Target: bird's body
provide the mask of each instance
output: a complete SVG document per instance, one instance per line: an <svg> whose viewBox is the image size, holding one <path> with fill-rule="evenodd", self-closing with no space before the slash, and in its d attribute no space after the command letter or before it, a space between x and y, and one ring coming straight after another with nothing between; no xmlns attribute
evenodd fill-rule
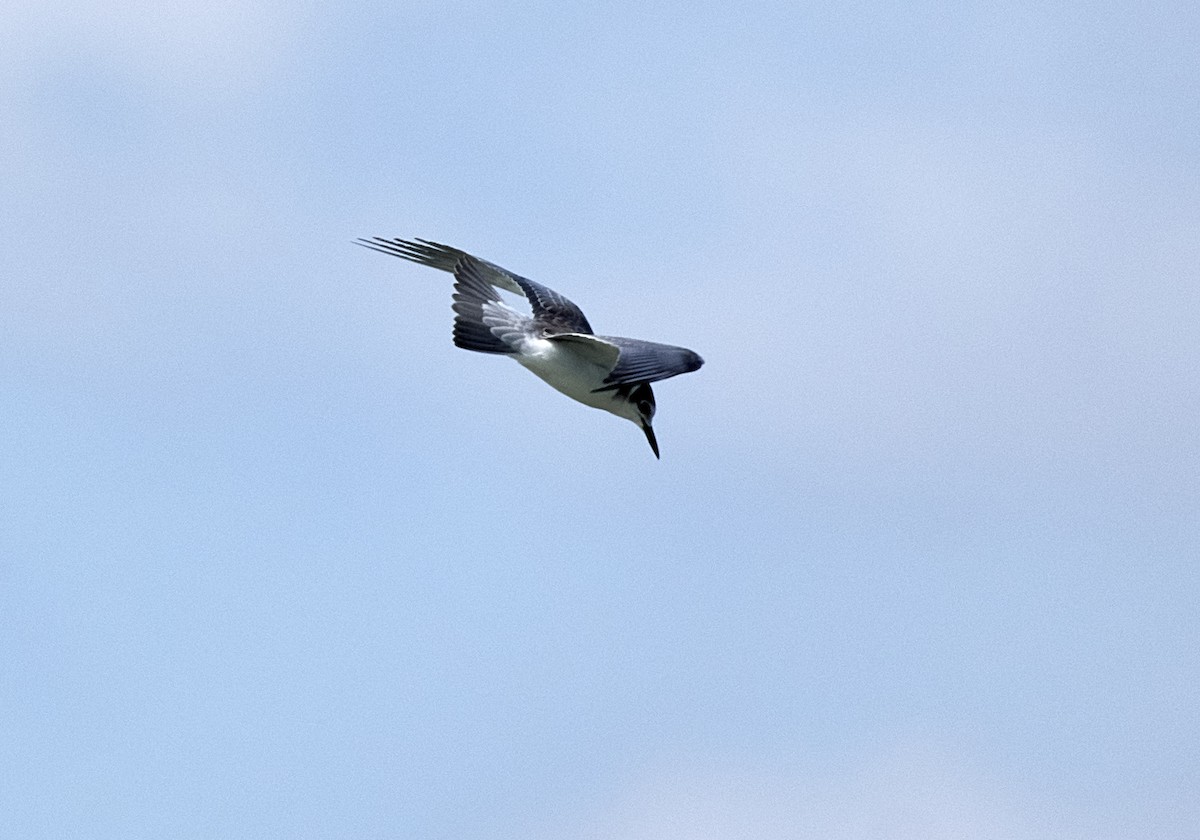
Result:
<svg viewBox="0 0 1200 840"><path fill-rule="evenodd" d="M704 361L692 350L634 339L595 335L580 308L557 292L455 248L428 241L376 238L357 242L375 250L454 274L454 341L457 346L478 352L508 355L557 390L583 404L605 410L641 426L657 458L659 450L651 424L656 402L649 383L698 369ZM524 296L531 306L532 315L523 315L505 304L496 289Z"/></svg>
<svg viewBox="0 0 1200 840"><path fill-rule="evenodd" d="M575 352L560 341L552 341L544 338L530 337L524 342L522 352L514 355L515 360L558 391L586 405L626 416L620 409L629 405L614 401L610 392L598 391L586 386L590 383L601 382L609 373L609 368Z"/></svg>

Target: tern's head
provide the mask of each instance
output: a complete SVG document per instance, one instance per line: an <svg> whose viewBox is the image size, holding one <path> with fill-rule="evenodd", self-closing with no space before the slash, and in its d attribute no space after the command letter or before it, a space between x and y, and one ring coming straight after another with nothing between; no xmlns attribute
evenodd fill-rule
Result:
<svg viewBox="0 0 1200 840"><path fill-rule="evenodd" d="M652 422L656 409L655 397L649 383L640 383L629 393L627 398L633 411L632 419L643 431L656 457L660 457L658 444L652 426Z"/></svg>

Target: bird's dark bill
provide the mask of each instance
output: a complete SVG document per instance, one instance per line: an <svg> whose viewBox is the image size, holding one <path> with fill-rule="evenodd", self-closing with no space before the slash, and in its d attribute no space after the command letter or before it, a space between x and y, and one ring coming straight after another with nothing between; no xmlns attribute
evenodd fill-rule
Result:
<svg viewBox="0 0 1200 840"><path fill-rule="evenodd" d="M643 423L642 428L653 451L657 459L660 458L659 448L657 443L655 434L652 428L649 424Z"/></svg>

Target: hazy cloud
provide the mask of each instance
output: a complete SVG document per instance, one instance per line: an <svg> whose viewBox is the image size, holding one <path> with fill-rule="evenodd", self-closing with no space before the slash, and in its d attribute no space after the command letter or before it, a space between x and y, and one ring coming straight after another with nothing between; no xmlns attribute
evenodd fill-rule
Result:
<svg viewBox="0 0 1200 840"><path fill-rule="evenodd" d="M837 773L794 773L745 768L696 773L683 766L660 769L620 794L615 802L587 819L587 825L559 835L584 840L789 840L809 837L827 840L957 840L1064 840L1081 835L1055 818L1050 820L1034 803L984 777L959 760L923 745L888 751Z"/></svg>

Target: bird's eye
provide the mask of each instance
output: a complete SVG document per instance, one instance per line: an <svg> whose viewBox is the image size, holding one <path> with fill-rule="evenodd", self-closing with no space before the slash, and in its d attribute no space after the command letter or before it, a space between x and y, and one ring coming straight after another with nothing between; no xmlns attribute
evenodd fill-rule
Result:
<svg viewBox="0 0 1200 840"><path fill-rule="evenodd" d="M637 402L637 407L640 414L647 417L652 416L654 412L654 407L648 400L642 400Z"/></svg>

